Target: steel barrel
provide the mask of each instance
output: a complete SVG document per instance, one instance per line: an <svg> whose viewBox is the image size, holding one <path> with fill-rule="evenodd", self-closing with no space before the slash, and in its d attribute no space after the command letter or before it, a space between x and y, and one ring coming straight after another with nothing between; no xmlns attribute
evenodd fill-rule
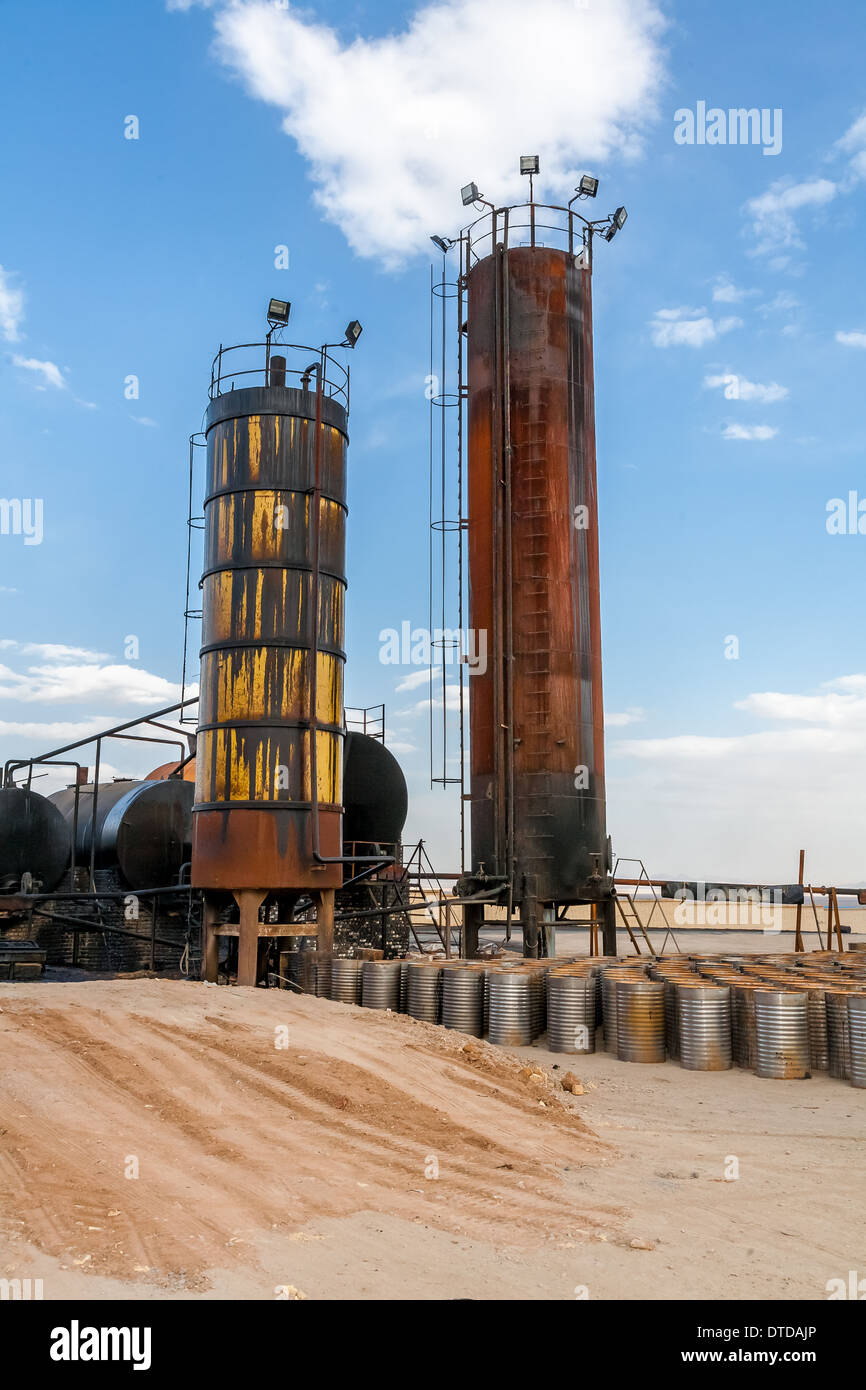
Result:
<svg viewBox="0 0 866 1390"><path fill-rule="evenodd" d="M617 980L616 985L616 1009L617 1055L621 1060L644 1063L665 1062L664 983L643 978L639 980Z"/></svg>
<svg viewBox="0 0 866 1390"><path fill-rule="evenodd" d="M442 968L440 964L430 964L413 964L409 967L408 978L407 1012L413 1018L439 1024L441 1016Z"/></svg>
<svg viewBox="0 0 866 1390"><path fill-rule="evenodd" d="M683 1068L691 1070L717 1071L729 1069L732 1064L731 992L729 987L711 984L681 984L677 988L680 1060Z"/></svg>
<svg viewBox="0 0 866 1390"><path fill-rule="evenodd" d="M363 963L360 959L336 957L332 960L331 973L331 999L349 1003L360 1004L361 998L362 967Z"/></svg>
<svg viewBox="0 0 866 1390"><path fill-rule="evenodd" d="M866 994L850 994L847 999L849 1031L850 1067L850 1079L853 1086L859 1088L866 1088Z"/></svg>
<svg viewBox="0 0 866 1390"><path fill-rule="evenodd" d="M531 976L525 971L500 971L492 971L489 977L489 1042L504 1046L518 1046L531 1044L532 1039L532 1027L533 1007Z"/></svg>
<svg viewBox="0 0 866 1390"><path fill-rule="evenodd" d="M755 1014L757 1049L757 1075L774 1079L804 1079L811 1076L807 1000L805 992L768 988L755 990Z"/></svg>
<svg viewBox="0 0 866 1390"><path fill-rule="evenodd" d="M548 1047L550 1051L569 1053L586 1053L595 1051L596 984L592 974L581 975L552 972L548 976L547 1015Z"/></svg>
<svg viewBox="0 0 866 1390"><path fill-rule="evenodd" d="M400 991L400 961L364 961L362 971L361 1003L365 1007L374 1009L398 1011Z"/></svg>
<svg viewBox="0 0 866 1390"><path fill-rule="evenodd" d="M483 1036L483 1011L484 977L483 970L467 966L446 966L442 970L442 1021L444 1026L476 1037Z"/></svg>

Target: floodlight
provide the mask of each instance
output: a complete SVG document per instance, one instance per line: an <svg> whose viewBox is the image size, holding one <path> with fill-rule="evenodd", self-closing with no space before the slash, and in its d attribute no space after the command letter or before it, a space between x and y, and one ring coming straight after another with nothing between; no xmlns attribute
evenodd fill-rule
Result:
<svg viewBox="0 0 866 1390"><path fill-rule="evenodd" d="M616 223L614 221L603 234L606 241L611 242L619 230Z"/></svg>
<svg viewBox="0 0 866 1390"><path fill-rule="evenodd" d="M627 209L623 206L618 207L613 215L616 226L618 230L621 230L624 226L628 216Z"/></svg>
<svg viewBox="0 0 866 1390"><path fill-rule="evenodd" d="M445 254L454 244L454 240L436 235L432 235L430 239L438 249L439 249Z"/></svg>
<svg viewBox="0 0 866 1390"><path fill-rule="evenodd" d="M359 321L355 320L349 323L345 331L345 346L354 348L362 332L362 326Z"/></svg>
<svg viewBox="0 0 866 1390"><path fill-rule="evenodd" d="M539 155L532 155L530 156L520 156L520 171L521 175L533 175L539 172Z"/></svg>
<svg viewBox="0 0 866 1390"><path fill-rule="evenodd" d="M580 182L576 190L581 197L596 197L599 185L599 180L587 174L581 176Z"/></svg>
<svg viewBox="0 0 866 1390"><path fill-rule="evenodd" d="M461 188L461 196L463 205L467 207L479 199L479 192L477 184L473 182L466 185Z"/></svg>
<svg viewBox="0 0 866 1390"><path fill-rule="evenodd" d="M273 326L280 325L286 325L289 320L291 306L290 302L272 298L269 302L267 314L268 323Z"/></svg>

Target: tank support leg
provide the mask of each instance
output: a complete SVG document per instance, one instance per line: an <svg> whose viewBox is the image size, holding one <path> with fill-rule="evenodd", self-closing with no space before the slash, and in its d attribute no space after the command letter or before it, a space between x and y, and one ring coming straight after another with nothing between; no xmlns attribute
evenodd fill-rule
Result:
<svg viewBox="0 0 866 1390"><path fill-rule="evenodd" d="M615 956L617 952L616 901L612 896L603 900L599 905L602 922L602 948L605 955Z"/></svg>
<svg viewBox="0 0 866 1390"><path fill-rule="evenodd" d="M335 889L324 889L318 891L316 903L317 948L320 954L332 954L334 949Z"/></svg>
<svg viewBox="0 0 866 1390"><path fill-rule="evenodd" d="M477 959L479 940L479 932L484 919L484 903L466 903L463 907L463 956L467 959Z"/></svg>
<svg viewBox="0 0 866 1390"><path fill-rule="evenodd" d="M234 895L238 904L240 915L238 953L238 969L237 982L239 986L255 987L258 982L259 940L259 927L258 912L268 893L257 889L237 890Z"/></svg>
<svg viewBox="0 0 866 1390"><path fill-rule="evenodd" d="M546 957L551 958L556 957L556 905L546 905L542 910L542 921L544 937L544 953Z"/></svg>
<svg viewBox="0 0 866 1390"><path fill-rule="evenodd" d="M203 906L203 934L202 979L208 982L216 983L218 978L219 946L220 940L215 931L219 918L219 913L213 902L205 894Z"/></svg>

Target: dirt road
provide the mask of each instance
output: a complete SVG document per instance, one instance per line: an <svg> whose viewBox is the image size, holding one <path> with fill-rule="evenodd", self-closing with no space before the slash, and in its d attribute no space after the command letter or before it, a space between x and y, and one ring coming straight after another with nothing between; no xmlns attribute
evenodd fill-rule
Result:
<svg viewBox="0 0 866 1390"><path fill-rule="evenodd" d="M601 1053L571 1060L533 1048L511 1055L415 1020L277 991L231 989L194 983L141 979L0 986L0 1276L43 1278L45 1297L388 1298L825 1297L826 1280L866 1269L861 1152L865 1094L821 1076L806 1082L767 1082L745 1073L691 1074L676 1066L629 1066ZM587 1093L577 1098L520 1075L527 1060L545 1067L553 1084L569 1066L582 1077Z"/></svg>

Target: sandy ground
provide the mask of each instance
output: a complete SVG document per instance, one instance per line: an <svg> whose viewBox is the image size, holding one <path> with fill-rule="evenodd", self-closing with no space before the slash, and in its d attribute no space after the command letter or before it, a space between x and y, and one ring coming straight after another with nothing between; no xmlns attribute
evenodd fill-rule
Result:
<svg viewBox="0 0 866 1390"><path fill-rule="evenodd" d="M166 980L138 979L0 984L0 1278L42 1278L45 1298L600 1298L825 1298L827 1280L866 1270L862 1151L866 1094L820 1075L805 1082L768 1082L739 1071L694 1075L676 1065L629 1066L603 1053L569 1059L534 1046L513 1055L415 1020L272 990L245 990ZM587 1093L575 1098L554 1087L568 1068L580 1075ZM549 1086L521 1079L527 1061L548 1071Z"/></svg>

